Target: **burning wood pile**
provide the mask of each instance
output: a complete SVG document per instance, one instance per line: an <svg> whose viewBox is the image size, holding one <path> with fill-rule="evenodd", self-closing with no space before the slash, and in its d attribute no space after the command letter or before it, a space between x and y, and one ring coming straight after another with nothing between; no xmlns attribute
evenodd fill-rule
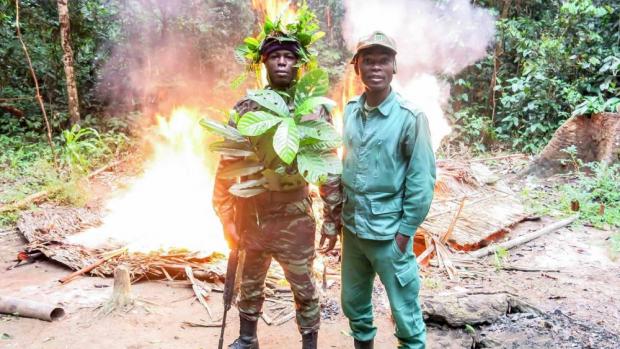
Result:
<svg viewBox="0 0 620 349"><path fill-rule="evenodd" d="M208 256L204 256L199 253L181 249L146 253L142 252L129 252L126 247L107 249L92 249L76 244L67 243L68 237L81 231L86 228L101 224L101 218L98 212L85 208L45 207L43 210L27 212L23 214L18 224L18 228L29 244L25 252L28 256L39 252L47 257L76 271L61 280L61 282L68 282L78 275L88 273L95 276L107 277L112 276L116 267L122 264L127 266L133 281L147 279L166 279L171 280L186 279L185 267L190 266L194 271L194 276L202 280L206 280L210 282L221 282L225 271L225 256L220 253L214 253Z"/></svg>

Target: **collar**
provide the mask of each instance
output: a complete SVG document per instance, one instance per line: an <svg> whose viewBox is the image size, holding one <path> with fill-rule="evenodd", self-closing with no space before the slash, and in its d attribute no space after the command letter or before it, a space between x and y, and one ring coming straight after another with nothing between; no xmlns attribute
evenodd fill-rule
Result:
<svg viewBox="0 0 620 349"><path fill-rule="evenodd" d="M390 86L390 92L383 102L376 108L383 117L387 117L390 113L392 109L396 102L396 94L394 90ZM366 92L360 96L358 103L358 107L360 111L363 107L366 102Z"/></svg>

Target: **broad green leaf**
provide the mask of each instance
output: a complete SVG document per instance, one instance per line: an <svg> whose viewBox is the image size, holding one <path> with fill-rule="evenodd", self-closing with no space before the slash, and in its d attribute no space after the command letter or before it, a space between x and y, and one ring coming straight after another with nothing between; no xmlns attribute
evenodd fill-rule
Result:
<svg viewBox="0 0 620 349"><path fill-rule="evenodd" d="M246 139L240 134L238 130L223 123L206 118L200 119L200 125L207 129L209 131L230 140L237 142L246 142Z"/></svg>
<svg viewBox="0 0 620 349"><path fill-rule="evenodd" d="M262 111L256 111L252 112L249 112L243 115L239 121L237 126L240 133L245 136L257 136L261 135L282 121L283 119L276 116L270 113Z"/></svg>
<svg viewBox="0 0 620 349"><path fill-rule="evenodd" d="M273 139L273 146L275 151L283 162L287 164L291 164L295 158L296 155L299 148L299 131L293 119L291 118L285 118L279 125Z"/></svg>
<svg viewBox="0 0 620 349"><path fill-rule="evenodd" d="M259 44L260 44L258 40L256 38L252 37L247 37L244 39L244 43L248 46L247 47L251 49L255 49L258 48Z"/></svg>
<svg viewBox="0 0 620 349"><path fill-rule="evenodd" d="M209 145L209 148L211 151L219 153L223 155L242 157L255 155L251 148L250 144L247 142L244 143L228 141L222 141L220 142L215 142Z"/></svg>
<svg viewBox="0 0 620 349"><path fill-rule="evenodd" d="M329 77L327 72L321 69L314 69L304 74L297 84L295 97L294 100L296 106L300 106L304 99L312 97L323 96L328 92Z"/></svg>
<svg viewBox="0 0 620 349"><path fill-rule="evenodd" d="M335 154L327 152L320 153L303 151L298 154L297 159L298 169L301 175L310 183L318 185L325 181L328 174L340 174L342 170L341 160Z"/></svg>
<svg viewBox="0 0 620 349"><path fill-rule="evenodd" d="M248 75L247 71L244 71L235 78L230 84L231 89L236 89L247 80Z"/></svg>
<svg viewBox="0 0 620 349"><path fill-rule="evenodd" d="M246 62L247 55L251 53L246 45L242 45L237 47L236 47L234 51L234 55L235 59L238 63L245 64Z"/></svg>
<svg viewBox="0 0 620 349"><path fill-rule="evenodd" d="M282 97L276 92L272 90L266 89L260 90L248 91L248 98L254 101L263 107L273 112L277 115L283 117L287 117L289 114L289 109L286 103Z"/></svg>
<svg viewBox="0 0 620 349"><path fill-rule="evenodd" d="M225 167L218 175L222 178L229 179L233 179L242 176L246 176L254 174L259 172L263 170L264 166L260 163L256 161L248 160L241 160L233 163Z"/></svg>
<svg viewBox="0 0 620 349"><path fill-rule="evenodd" d="M313 113L317 108L322 105L325 106L328 111L331 111L336 104L336 102L326 97L319 96L317 97L311 97L306 99L302 101L300 105L296 107L295 114L297 116L301 116Z"/></svg>
<svg viewBox="0 0 620 349"><path fill-rule="evenodd" d="M309 138L313 138L318 140L329 141L340 141L340 136L336 130L331 124L326 121L320 120L314 120L310 121L305 121L298 124L298 127L301 134L301 139Z"/></svg>
<svg viewBox="0 0 620 349"><path fill-rule="evenodd" d="M271 20L267 18L265 21L263 30L264 29L263 33L266 35L270 33L274 28L274 24Z"/></svg>
<svg viewBox="0 0 620 349"><path fill-rule="evenodd" d="M300 142L300 151L320 151L318 152L332 150L339 148L341 145L342 147L342 142L338 140L336 141L324 141L308 138Z"/></svg>
<svg viewBox="0 0 620 349"><path fill-rule="evenodd" d="M325 162L325 171L331 174L337 174L335 175L341 174L343 169L342 166L342 161L335 152L325 152L320 156L322 156Z"/></svg>
<svg viewBox="0 0 620 349"><path fill-rule="evenodd" d="M312 44L320 39L326 35L326 33L321 31L313 34L310 41L310 44Z"/></svg>

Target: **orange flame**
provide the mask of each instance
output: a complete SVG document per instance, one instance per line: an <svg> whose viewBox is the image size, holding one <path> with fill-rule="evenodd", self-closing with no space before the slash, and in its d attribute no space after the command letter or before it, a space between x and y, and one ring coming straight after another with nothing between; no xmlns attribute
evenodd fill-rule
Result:
<svg viewBox="0 0 620 349"><path fill-rule="evenodd" d="M290 1L280 0L252 0L252 5L254 9L258 10L261 16L261 20L264 21L266 17L272 19L270 20L275 21L279 18L282 19L284 24L290 23L294 21L296 17L296 13L295 9L291 7Z"/></svg>
<svg viewBox="0 0 620 349"><path fill-rule="evenodd" d="M81 244L90 247L104 247L109 244L127 246L128 250L143 252L176 249L187 249L201 252L207 255L228 250L223 236L221 224L212 207L211 200L214 181L214 169L217 161L206 147L206 132L197 124L201 116L197 111L186 108L179 108L174 110L169 118L157 115L158 124L151 141L154 151L151 159L146 162L144 173L132 183L128 190L108 202L107 207L108 212L102 225L71 237L70 242Z"/></svg>
<svg viewBox="0 0 620 349"><path fill-rule="evenodd" d="M331 96L337 103L337 105L333 112L333 119L336 128L342 133L344 108L350 99L362 93L363 88L352 66L348 66L339 85L335 90L335 93Z"/></svg>

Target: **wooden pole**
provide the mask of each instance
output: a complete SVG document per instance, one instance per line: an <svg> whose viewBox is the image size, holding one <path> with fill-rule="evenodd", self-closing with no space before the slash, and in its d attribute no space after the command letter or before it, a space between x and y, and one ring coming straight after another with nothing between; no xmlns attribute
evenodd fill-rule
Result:
<svg viewBox="0 0 620 349"><path fill-rule="evenodd" d="M0 296L0 313L9 314L18 316L38 319L48 321L54 321L59 319L65 315L64 309L53 305L5 296Z"/></svg>
<svg viewBox="0 0 620 349"><path fill-rule="evenodd" d="M506 249L510 249L528 242L533 240L541 236L558 230L574 222L578 218L578 214L557 222L543 228L539 230L496 245L491 245L476 251L470 253L470 256L478 258L493 254L498 247Z"/></svg>
<svg viewBox="0 0 620 349"><path fill-rule="evenodd" d="M68 275L64 277L59 280L60 283L65 284L71 281L75 278L92 270L101 265L110 259L126 252L128 248L123 248L116 250L112 251L100 259L93 263L84 267L83 268Z"/></svg>

